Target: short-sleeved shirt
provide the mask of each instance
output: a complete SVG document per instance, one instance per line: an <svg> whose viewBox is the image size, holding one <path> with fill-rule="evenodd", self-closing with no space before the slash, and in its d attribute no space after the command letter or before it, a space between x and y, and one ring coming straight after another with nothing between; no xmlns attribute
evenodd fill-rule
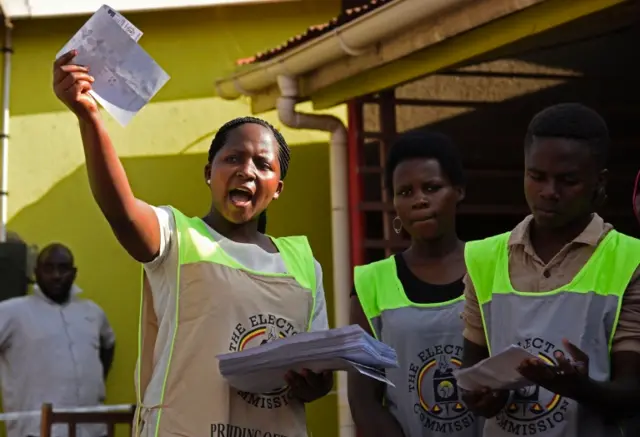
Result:
<svg viewBox="0 0 640 437"><path fill-rule="evenodd" d="M174 217L169 207L154 207L161 231L160 251L157 257L152 261L143 266L153 294L155 311L159 319L165 314L171 314L174 309L170 308L172 300L167 298L176 292L177 280L178 258L176 225ZM273 273L287 273L286 267L280 254L267 252L258 246L253 244L235 242L223 236L207 225L208 230L214 239L227 254L245 267L257 271ZM325 295L322 278L322 270L320 264L314 260L316 277L316 301L310 330L328 330L328 320Z"/></svg>
<svg viewBox="0 0 640 437"><path fill-rule="evenodd" d="M537 256L530 240L530 228L533 217L530 215L515 227L510 236L508 243L509 276L515 289L530 292L544 292L553 290L569 283L582 268L594 252L598 245L613 227L595 213L592 220L580 234L563 248L546 264ZM613 339L612 352L629 351L640 353L640 269L637 268L624 294L618 325ZM462 317L465 322L464 337L477 345L486 345L486 339L474 285L468 275L465 278L465 306Z"/></svg>
<svg viewBox="0 0 640 437"><path fill-rule="evenodd" d="M4 412L39 411L43 403L51 403L55 407L83 407L100 405L104 400L105 393L103 366L100 360L100 348L111 348L115 342L115 335L102 309L92 301L76 297L82 291L74 285L71 299L63 305L51 302L36 286L32 295L14 298L0 302L0 374ZM29 417L6 422L8 437L38 436L40 432L40 417ZM98 437L106 434L106 428L101 425L78 425L77 437ZM68 436L66 425L53 425L53 437Z"/></svg>

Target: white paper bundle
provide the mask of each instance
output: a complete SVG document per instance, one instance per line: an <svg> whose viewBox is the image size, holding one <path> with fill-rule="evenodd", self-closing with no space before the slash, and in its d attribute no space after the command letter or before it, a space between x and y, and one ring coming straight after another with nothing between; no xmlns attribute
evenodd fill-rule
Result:
<svg viewBox="0 0 640 437"><path fill-rule="evenodd" d="M220 372L230 385L241 390L254 393L262 393L277 389L284 385L284 376L289 370L300 371L305 368L315 372L330 370L341 370L356 369L361 373L389 384L391 384L385 376L384 369L398 367L397 355L394 349L373 338L357 325L351 325L346 327L322 331L308 332L277 340L252 348L237 352L218 355Z"/></svg>

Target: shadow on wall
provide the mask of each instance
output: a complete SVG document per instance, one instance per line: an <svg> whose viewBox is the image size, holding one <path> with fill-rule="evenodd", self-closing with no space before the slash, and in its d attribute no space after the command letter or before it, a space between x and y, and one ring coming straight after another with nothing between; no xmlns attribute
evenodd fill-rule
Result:
<svg viewBox="0 0 640 437"><path fill-rule="evenodd" d="M21 210L9 223L9 228L19 233L26 241L42 246L53 241L59 241L69 246L75 255L78 268L78 284L84 291L83 296L93 300L103 308L110 320L117 337L116 359L107 384L107 404L135 403L133 378L137 349L137 335L140 293L140 268L119 245L91 196L84 165L59 182L38 201ZM329 149L327 144L306 144L292 146L292 165L286 181L282 197L269 208L268 232L275 236L303 234L308 236L316 258L323 265L329 317L333 321L333 309L329 175ZM136 195L153 205L171 204L189 215L204 215L209 207L209 195L203 178L203 167L206 162L206 153L143 158L124 158L123 162ZM314 435L331 435L337 428L337 414L335 399L328 398L309 407L310 427Z"/></svg>

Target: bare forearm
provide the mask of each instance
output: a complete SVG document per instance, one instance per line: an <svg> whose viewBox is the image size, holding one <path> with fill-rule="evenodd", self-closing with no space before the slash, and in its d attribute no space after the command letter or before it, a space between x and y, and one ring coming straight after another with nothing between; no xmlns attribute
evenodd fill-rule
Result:
<svg viewBox="0 0 640 437"><path fill-rule="evenodd" d="M470 367L483 360L489 357L489 351L487 346L479 345L468 340L469 339L464 338L463 347L463 355L462 366L463 368Z"/></svg>
<svg viewBox="0 0 640 437"><path fill-rule="evenodd" d="M402 429L396 418L391 413L382 403L382 398L379 387L372 387L378 383L358 374L349 374L349 403L353 419L359 433L363 437L404 437Z"/></svg>
<svg viewBox="0 0 640 437"><path fill-rule="evenodd" d="M149 262L155 257L159 250L160 244L160 232L158 222L153 209L144 202L135 198L124 170L102 121L96 115L88 119L79 119L80 126L90 187L95 200L119 241L133 258L141 262Z"/></svg>
<svg viewBox="0 0 640 437"><path fill-rule="evenodd" d="M103 368L103 374L105 381L107 377L112 365L114 357L115 345L109 348L105 348L101 347L100 352L100 360L102 364Z"/></svg>
<svg viewBox="0 0 640 437"><path fill-rule="evenodd" d="M136 200L128 182L126 174L109 137L108 133L98 115L90 120L79 120L90 186L93 196L104 215L109 221L116 221L133 220Z"/></svg>

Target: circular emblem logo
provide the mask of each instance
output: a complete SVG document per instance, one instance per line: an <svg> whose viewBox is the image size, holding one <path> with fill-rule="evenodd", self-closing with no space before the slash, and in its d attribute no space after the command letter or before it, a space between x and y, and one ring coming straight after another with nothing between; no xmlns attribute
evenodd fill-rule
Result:
<svg viewBox="0 0 640 437"><path fill-rule="evenodd" d="M505 413L509 418L521 421L533 421L553 412L561 403L562 398L559 394L552 393L538 386L529 386L515 391L510 403L505 407ZM547 364L552 365L556 364L555 360L538 351L537 356Z"/></svg>
<svg viewBox="0 0 640 437"><path fill-rule="evenodd" d="M269 314L259 314L250 317L245 324L241 323L237 324L233 331L229 348L232 352L244 350L296 334L297 332L292 324L286 319ZM270 409L280 408L289 404L291 397L289 387L285 386L266 393L257 394L241 391L236 392L247 403L257 408Z"/></svg>
<svg viewBox="0 0 640 437"><path fill-rule="evenodd" d="M455 369L460 368L462 348L451 344L445 344L428 348L418 354L417 359L409 367L409 392L415 392L417 401L414 407L414 412L419 418L424 427L436 432L449 433L460 431L471 426L475 420L464 404L453 373Z"/></svg>
<svg viewBox="0 0 640 437"><path fill-rule="evenodd" d="M531 433L543 433L552 429L561 429L562 424L565 420L566 414L571 405L570 401L541 387L533 385L515 391L509 402L505 407L496 417L498 426L509 433L515 435L521 435L526 430ZM539 337L525 339L517 344L530 352L549 365L557 365L553 357L557 351L563 352L555 344Z"/></svg>
<svg viewBox="0 0 640 437"><path fill-rule="evenodd" d="M418 376L418 396L422 407L425 413L435 418L443 420L454 420L464 415L467 411L466 407L461 401L453 370L461 366L461 361L456 358L441 355L437 358L433 358L423 365Z"/></svg>

